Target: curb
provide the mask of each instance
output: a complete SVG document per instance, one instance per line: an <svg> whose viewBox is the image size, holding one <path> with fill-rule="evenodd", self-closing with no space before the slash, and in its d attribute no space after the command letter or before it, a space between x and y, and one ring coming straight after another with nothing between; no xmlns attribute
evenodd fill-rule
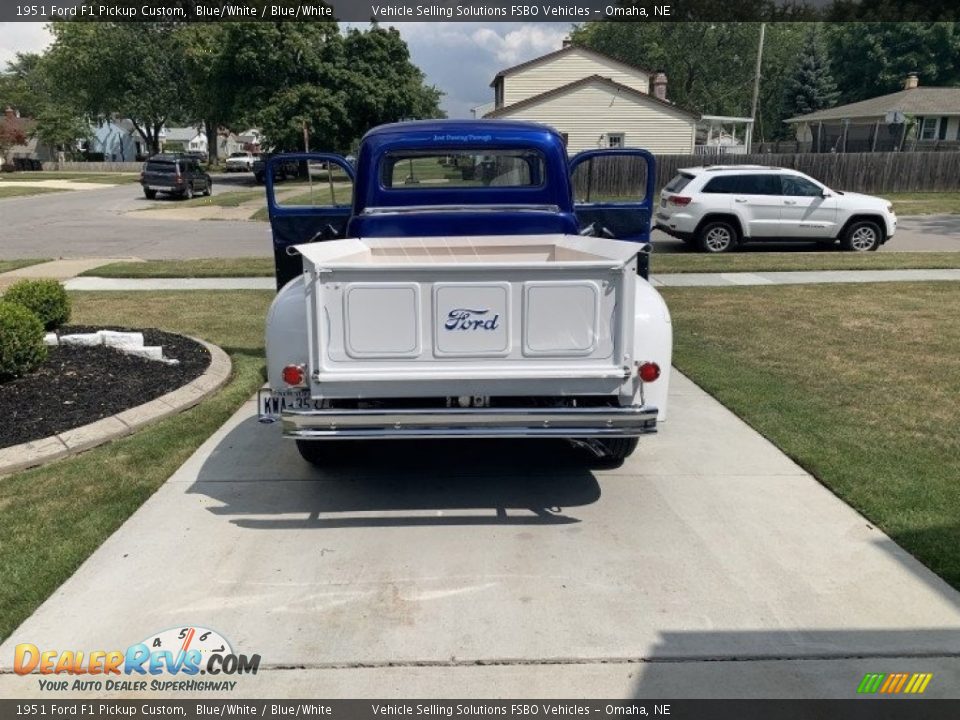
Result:
<svg viewBox="0 0 960 720"><path fill-rule="evenodd" d="M220 348L197 338L189 338L204 346L210 352L211 362L203 374L180 388L141 405L131 408L109 417L44 438L5 448L0 449L0 476L4 476L82 452L118 438L128 435L145 426L194 406L224 385L229 377L232 366L228 355Z"/></svg>

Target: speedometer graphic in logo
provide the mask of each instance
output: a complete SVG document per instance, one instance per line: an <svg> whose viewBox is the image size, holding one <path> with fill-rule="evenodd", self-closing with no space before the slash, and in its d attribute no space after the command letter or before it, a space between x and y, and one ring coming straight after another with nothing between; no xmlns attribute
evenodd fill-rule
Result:
<svg viewBox="0 0 960 720"><path fill-rule="evenodd" d="M168 629L146 638L143 642L152 652L163 651L171 652L174 656L191 651L199 651L201 655L200 667L204 667L211 654L228 655L234 654L229 642L221 635L212 629L199 626L189 626Z"/></svg>

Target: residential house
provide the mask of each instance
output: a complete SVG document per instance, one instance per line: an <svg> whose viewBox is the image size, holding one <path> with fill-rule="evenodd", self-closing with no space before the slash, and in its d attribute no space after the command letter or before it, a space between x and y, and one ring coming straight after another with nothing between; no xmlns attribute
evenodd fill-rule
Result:
<svg viewBox="0 0 960 720"><path fill-rule="evenodd" d="M162 128L159 136L161 151L166 152L193 152L207 154L208 150L208 141L204 127L180 127Z"/></svg>
<svg viewBox="0 0 960 720"><path fill-rule="evenodd" d="M491 84L494 90L494 107L484 117L536 121L553 126L565 137L569 153L596 148L641 147L656 153L693 153L698 115L667 100L667 76L663 73L657 73L620 61L600 52L566 42L561 49L499 72Z"/></svg>
<svg viewBox="0 0 960 720"><path fill-rule="evenodd" d="M36 154L38 147L37 139L30 137L35 122L31 119L22 118L16 110L8 106L0 119L0 145L3 151L0 157L0 166L5 167L10 166L20 168L25 167L24 161L37 160Z"/></svg>
<svg viewBox="0 0 960 720"><path fill-rule="evenodd" d="M791 118L785 121L794 126L797 140L805 150L813 152L849 152L935 150L960 148L960 87L920 87L918 75L912 72L905 80L903 89L897 92Z"/></svg>

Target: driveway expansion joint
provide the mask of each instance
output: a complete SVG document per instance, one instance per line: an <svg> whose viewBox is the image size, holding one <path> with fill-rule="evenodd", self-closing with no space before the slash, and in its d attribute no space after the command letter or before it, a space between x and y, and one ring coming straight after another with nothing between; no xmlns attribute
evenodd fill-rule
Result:
<svg viewBox="0 0 960 720"><path fill-rule="evenodd" d="M751 662L812 662L858 660L908 659L945 659L960 658L960 653L937 653L893 651L880 653L844 654L710 656L632 657L575 658L540 658L534 659L504 658L449 660L369 661L260 665L260 671L295 671L318 670L444 667L449 668L487 666L559 666L634 664L736 663Z"/></svg>
<svg viewBox="0 0 960 720"><path fill-rule="evenodd" d="M232 366L228 355L219 347L196 338L190 338L206 347L211 356L211 361L202 375L176 390L142 404L76 428L72 428L51 436L0 449L0 477L30 468L41 466L54 460L74 455L101 445L112 440L129 435L147 425L192 407L221 388L229 378ZM134 421L128 423L131 413L143 411ZM203 380L203 388L196 384Z"/></svg>

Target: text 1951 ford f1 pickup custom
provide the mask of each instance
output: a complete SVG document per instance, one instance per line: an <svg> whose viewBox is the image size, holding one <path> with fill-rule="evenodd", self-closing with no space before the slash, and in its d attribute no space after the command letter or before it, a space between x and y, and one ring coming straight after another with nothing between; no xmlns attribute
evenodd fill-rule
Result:
<svg viewBox="0 0 960 720"><path fill-rule="evenodd" d="M267 318L266 347L269 387L259 393L260 420L279 421L284 435L295 440L303 458L319 465L345 441L414 438L564 437L600 456L622 459L665 418L672 345L670 316L661 297L646 280L655 161L645 150L627 149L587 151L568 159L562 136L544 125L504 121L418 121L378 127L363 137L355 166L332 154L281 155L268 160L266 181L279 291ZM613 176L601 167L606 161L622 168L638 161L645 165L642 188L634 197L617 201L589 182ZM294 160L301 164L298 185L273 186L270 166ZM586 180L585 202L574 200Z"/></svg>

